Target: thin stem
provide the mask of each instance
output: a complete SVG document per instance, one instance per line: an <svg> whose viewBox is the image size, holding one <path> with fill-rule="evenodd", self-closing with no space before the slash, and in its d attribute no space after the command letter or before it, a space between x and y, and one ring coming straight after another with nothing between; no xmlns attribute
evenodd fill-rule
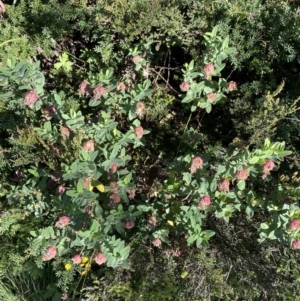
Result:
<svg viewBox="0 0 300 301"><path fill-rule="evenodd" d="M180 141L176 154L175 159L177 156L182 143L183 137L183 136L185 133L191 118L192 114L192 112L191 112L187 122L182 136L181 137Z"/></svg>

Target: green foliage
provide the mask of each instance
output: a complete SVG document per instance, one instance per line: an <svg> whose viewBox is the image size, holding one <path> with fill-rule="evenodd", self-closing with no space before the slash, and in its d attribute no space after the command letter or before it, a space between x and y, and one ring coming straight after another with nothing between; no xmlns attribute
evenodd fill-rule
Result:
<svg viewBox="0 0 300 301"><path fill-rule="evenodd" d="M6 270L12 264L14 274L26 271L40 279L46 267L55 276L47 280L44 298L55 300L67 296L72 301L82 297L97 299L98 290L91 282L101 287L103 300L262 300L294 300L297 287L287 283L298 278L298 271L288 267L298 259L287 247L298 248L299 230L290 228L292 220L300 220L298 183L297 176L299 146L298 77L299 16L294 6L280 1L198 1L174 0L62 1L21 0L17 5L5 4L7 14L0 13L1 32L0 97L0 154L2 214L0 221L2 239L0 264ZM246 252L250 259L276 256L276 267L261 259L269 275L279 274L282 268L292 273L270 277L274 291L261 283L268 276L247 265L249 273L243 273L241 251ZM239 223L246 224L244 233L251 233L251 243L240 238L230 227L237 228ZM223 241L230 236L235 251L221 259L219 248L231 249ZM276 285L281 281L285 283L286 291L280 291ZM285 247L274 244L276 252L269 247L275 239ZM290 255L291 260L279 255L282 250ZM232 262L234 253L240 261ZM3 278L4 290L8 278ZM91 285L91 290L80 290ZM200 279L201 289L196 279Z"/></svg>

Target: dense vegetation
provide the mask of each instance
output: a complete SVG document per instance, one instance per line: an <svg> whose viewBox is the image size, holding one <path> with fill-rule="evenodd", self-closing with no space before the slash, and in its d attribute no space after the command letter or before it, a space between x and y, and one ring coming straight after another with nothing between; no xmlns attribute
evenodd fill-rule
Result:
<svg viewBox="0 0 300 301"><path fill-rule="evenodd" d="M299 252L300 248L299 124L300 12L297 1L193 0L30 0L2 1L0 5L0 198L0 300L42 301L49 300L89 301L238 300L299 300L300 286Z"/></svg>

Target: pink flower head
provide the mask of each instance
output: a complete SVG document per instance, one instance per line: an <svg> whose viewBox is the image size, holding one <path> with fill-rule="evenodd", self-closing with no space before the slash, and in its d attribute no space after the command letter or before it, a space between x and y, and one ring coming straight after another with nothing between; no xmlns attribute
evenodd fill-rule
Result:
<svg viewBox="0 0 300 301"><path fill-rule="evenodd" d="M159 247L161 246L162 242L160 238L155 238L152 242L154 246Z"/></svg>
<svg viewBox="0 0 300 301"><path fill-rule="evenodd" d="M230 81L227 85L227 91L229 92L237 90L237 83L233 81Z"/></svg>
<svg viewBox="0 0 300 301"><path fill-rule="evenodd" d="M290 225L289 226L292 231L296 231L300 230L300 220L294 219L290 222Z"/></svg>
<svg viewBox="0 0 300 301"><path fill-rule="evenodd" d="M85 189L88 189L89 187L90 179L88 178L84 178L83 181L83 185Z"/></svg>
<svg viewBox="0 0 300 301"><path fill-rule="evenodd" d="M124 228L128 229L132 229L135 225L135 223L134 222L130 220L126 220L124 224Z"/></svg>
<svg viewBox="0 0 300 301"><path fill-rule="evenodd" d="M68 139L71 133L71 129L70 128L65 126L61 126L60 129L60 131L64 139Z"/></svg>
<svg viewBox="0 0 300 301"><path fill-rule="evenodd" d="M138 55L137 55L133 57L132 60L135 65L139 64L141 59L142 58Z"/></svg>
<svg viewBox="0 0 300 301"><path fill-rule="evenodd" d="M59 196L63 195L66 189L67 188L63 185L59 185L56 190L56 195Z"/></svg>
<svg viewBox="0 0 300 301"><path fill-rule="evenodd" d="M225 178L218 181L218 190L221 192L229 192L230 183L228 179Z"/></svg>
<svg viewBox="0 0 300 301"><path fill-rule="evenodd" d="M2 1L0 0L0 15L5 13L6 11L5 7Z"/></svg>
<svg viewBox="0 0 300 301"><path fill-rule="evenodd" d="M235 174L234 178L238 180L245 180L249 177L249 173L247 169L240 169L242 170L238 170Z"/></svg>
<svg viewBox="0 0 300 301"><path fill-rule="evenodd" d="M264 172L263 178L267 178L265 177L269 175L271 170L273 170L274 166L275 168L275 164L272 160L268 160L270 161L265 162L262 167L263 169L263 174Z"/></svg>
<svg viewBox="0 0 300 301"><path fill-rule="evenodd" d="M202 168L203 164L203 160L200 158L202 157L196 156L192 161L190 169L191 174L195 173L198 170L196 169Z"/></svg>
<svg viewBox="0 0 300 301"><path fill-rule="evenodd" d="M76 264L80 264L81 262L81 256L78 254L77 254L73 256L72 259L73 263Z"/></svg>
<svg viewBox="0 0 300 301"><path fill-rule="evenodd" d="M139 126L135 128L134 131L135 136L139 139L141 139L143 135L143 133L144 131L142 126Z"/></svg>
<svg viewBox="0 0 300 301"><path fill-rule="evenodd" d="M300 240L294 240L292 244L292 248L296 250L296 249L299 250L300 248Z"/></svg>
<svg viewBox="0 0 300 301"><path fill-rule="evenodd" d="M53 106L46 106L46 109L45 107L44 112L46 120L51 120L51 118L55 115L56 111L56 108Z"/></svg>
<svg viewBox="0 0 300 301"><path fill-rule="evenodd" d="M201 197L199 201L198 207L200 210L204 210L209 206L210 206L212 202L211 201L210 197L206 195L202 197Z"/></svg>
<svg viewBox="0 0 300 301"><path fill-rule="evenodd" d="M50 246L50 248L49 246L44 254L43 253L42 260L44 261L48 261L54 258L55 258L55 257L57 253L57 252L55 247Z"/></svg>
<svg viewBox="0 0 300 301"><path fill-rule="evenodd" d="M96 100L100 99L102 95L106 92L106 90L103 86L99 85L97 85L94 89L93 93L94 95L93 99Z"/></svg>
<svg viewBox="0 0 300 301"><path fill-rule="evenodd" d="M60 229L61 229L67 226L70 222L70 218L67 216L61 216L57 222L56 222L55 226Z"/></svg>
<svg viewBox="0 0 300 301"><path fill-rule="evenodd" d="M110 189L112 192L117 193L119 190L119 185L117 181L113 180L110 182Z"/></svg>
<svg viewBox="0 0 300 301"><path fill-rule="evenodd" d="M115 204L120 203L121 199L117 194L112 194L110 197L110 201Z"/></svg>
<svg viewBox="0 0 300 301"><path fill-rule="evenodd" d="M94 150L94 142L93 140L89 140L85 142L84 141L83 148L84 149L89 152L95 151Z"/></svg>
<svg viewBox="0 0 300 301"><path fill-rule="evenodd" d="M103 254L104 253L99 253L94 256L94 260L98 265L102 265L102 264L106 263L107 260Z"/></svg>
<svg viewBox="0 0 300 301"><path fill-rule="evenodd" d="M207 97L207 101L209 102L213 102L216 98L216 94L212 92L211 92L206 95Z"/></svg>
<svg viewBox="0 0 300 301"><path fill-rule="evenodd" d="M180 90L183 92L187 92L190 88L190 84L187 82L182 82L180 85Z"/></svg>
<svg viewBox="0 0 300 301"><path fill-rule="evenodd" d="M212 64L208 64L204 66L205 77L208 79L210 79L215 69L214 65Z"/></svg>
<svg viewBox="0 0 300 301"><path fill-rule="evenodd" d="M156 226L157 220L155 216L151 216L149 217L147 223L148 221L148 225L150 228L154 228Z"/></svg>
<svg viewBox="0 0 300 301"><path fill-rule="evenodd" d="M138 102L136 105L136 114L140 119L143 115L143 111L145 108L145 106L143 102Z"/></svg>
<svg viewBox="0 0 300 301"><path fill-rule="evenodd" d="M121 82L117 85L117 89L116 87L117 91L122 91L126 90L126 85L122 82Z"/></svg>
<svg viewBox="0 0 300 301"><path fill-rule="evenodd" d="M32 92L27 92L25 95L23 103L25 105L32 109L34 106L34 105L38 99L39 98L37 93L34 91L30 91Z"/></svg>
<svg viewBox="0 0 300 301"><path fill-rule="evenodd" d="M109 173L113 174L114 173L117 171L118 167L119 166L115 163L112 163L109 169Z"/></svg>
<svg viewBox="0 0 300 301"><path fill-rule="evenodd" d="M84 81L80 84L79 89L79 93L78 91L79 97L85 96L88 96L90 94L89 91L89 86L87 82L85 81Z"/></svg>

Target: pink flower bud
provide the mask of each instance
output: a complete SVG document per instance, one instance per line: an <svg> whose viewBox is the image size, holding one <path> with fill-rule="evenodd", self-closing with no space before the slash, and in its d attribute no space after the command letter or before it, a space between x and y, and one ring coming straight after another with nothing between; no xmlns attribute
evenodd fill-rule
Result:
<svg viewBox="0 0 300 301"><path fill-rule="evenodd" d="M56 111L56 108L53 106L46 106L46 109L45 107L44 112L46 120L51 120L51 118L55 115Z"/></svg>
<svg viewBox="0 0 300 301"><path fill-rule="evenodd" d="M61 126L60 129L60 131L64 139L68 139L71 133L71 129L70 128L65 126Z"/></svg>
<svg viewBox="0 0 300 301"><path fill-rule="evenodd" d="M85 81L84 81L80 84L79 89L79 93L78 91L79 97L88 96L89 94L89 86L87 82Z"/></svg>
<svg viewBox="0 0 300 301"><path fill-rule="evenodd" d="M73 256L72 259L73 263L76 264L80 264L81 262L81 256L77 254Z"/></svg>
<svg viewBox="0 0 300 301"><path fill-rule="evenodd" d="M209 102L213 102L216 98L216 94L212 92L211 92L206 95L207 97L207 101Z"/></svg>
<svg viewBox="0 0 300 301"><path fill-rule="evenodd" d="M135 128L134 131L135 136L139 139L141 139L143 135L144 129L143 131L143 127L139 126Z"/></svg>
<svg viewBox="0 0 300 301"><path fill-rule="evenodd" d="M237 83L233 81L230 81L227 85L227 91L229 92L237 90Z"/></svg>
<svg viewBox="0 0 300 301"><path fill-rule="evenodd" d="M45 253L43 254L42 259L44 261L48 261L56 257L57 252L55 247L50 247L52 246L48 247Z"/></svg>
<svg viewBox="0 0 300 301"><path fill-rule="evenodd" d="M203 164L203 160L200 158L202 157L196 156L192 161L190 169L191 174L195 173L198 170L196 169L202 168Z"/></svg>
<svg viewBox="0 0 300 301"><path fill-rule="evenodd" d="M107 259L105 257L103 253L99 253L94 256L94 260L98 265L102 265L102 264L106 263Z"/></svg>
<svg viewBox="0 0 300 301"><path fill-rule="evenodd" d="M204 70L205 76L207 79L211 78L212 75L215 69L214 65L212 64L208 64L204 66Z"/></svg>
<svg viewBox="0 0 300 301"><path fill-rule="evenodd" d="M265 162L262 167L263 169L263 174L264 172L263 179L267 177L269 174L270 176L270 171L273 170L274 166L275 168L275 164L272 160L268 160L270 161Z"/></svg>
<svg viewBox="0 0 300 301"><path fill-rule="evenodd" d="M94 150L94 142L93 140L89 140L85 142L84 141L83 148L84 149L89 152L95 151Z"/></svg>
<svg viewBox="0 0 300 301"><path fill-rule="evenodd" d="M128 229L132 229L135 225L135 223L134 222L130 220L126 220L124 224L124 228Z"/></svg>
<svg viewBox="0 0 300 301"><path fill-rule="evenodd" d="M218 190L221 192L229 192L230 188L230 183L228 179L225 178L218 181Z"/></svg>
<svg viewBox="0 0 300 301"><path fill-rule="evenodd" d="M138 55L137 55L133 57L132 60L135 65L139 64L141 59L142 58Z"/></svg>
<svg viewBox="0 0 300 301"><path fill-rule="evenodd" d="M240 169L242 170L238 170L235 174L234 178L238 180L245 180L249 177L249 173L247 169Z"/></svg>
<svg viewBox="0 0 300 301"><path fill-rule="evenodd" d="M96 100L100 99L102 95L106 92L106 90L103 86L99 85L97 85L94 89L93 93L94 95L93 99Z"/></svg>
<svg viewBox="0 0 300 301"><path fill-rule="evenodd" d="M67 226L67 224L68 226L70 222L70 218L67 216L61 216L57 222L56 222L55 226L60 229L61 229Z"/></svg>
<svg viewBox="0 0 300 301"><path fill-rule="evenodd" d="M56 190L56 195L59 196L63 195L66 189L67 188L63 185L59 185Z"/></svg>
<svg viewBox="0 0 300 301"><path fill-rule="evenodd" d="M299 250L300 248L300 240L294 240L292 244L292 248L296 250Z"/></svg>
<svg viewBox="0 0 300 301"><path fill-rule="evenodd" d="M34 106L34 105L38 99L39 98L37 93L34 91L30 91L32 92L27 92L25 95L23 103L25 105L32 109Z"/></svg>
<svg viewBox="0 0 300 301"><path fill-rule="evenodd" d="M149 217L147 223L148 221L148 225L150 228L154 228L156 226L157 220L155 216L151 216Z"/></svg>
<svg viewBox="0 0 300 301"><path fill-rule="evenodd" d="M161 239L157 238L155 238L152 242L154 246L159 247L160 247L162 243Z"/></svg>
<svg viewBox="0 0 300 301"><path fill-rule="evenodd" d="M190 88L190 84L187 82L182 82L180 85L180 90L183 92L187 92Z"/></svg>
<svg viewBox="0 0 300 301"><path fill-rule="evenodd" d="M118 165L116 163L112 163L109 169L109 172L112 174L116 172L118 168Z"/></svg>
<svg viewBox="0 0 300 301"><path fill-rule="evenodd" d="M296 231L300 230L300 220L295 219L291 221L289 226L292 231Z"/></svg>
<svg viewBox="0 0 300 301"><path fill-rule="evenodd" d="M122 82L118 84L116 89L118 90L116 91L122 91L126 90L126 85Z"/></svg>
<svg viewBox="0 0 300 301"><path fill-rule="evenodd" d="M110 201L115 204L120 203L121 199L117 194L112 194L110 197Z"/></svg>
<svg viewBox="0 0 300 301"><path fill-rule="evenodd" d="M209 206L210 206L212 202L211 201L210 197L208 196L202 196L204 197L200 198L199 202L198 207L200 210L204 210Z"/></svg>
<svg viewBox="0 0 300 301"><path fill-rule="evenodd" d="M143 102L138 102L136 106L136 114L140 119L143 115L143 111L145 108L145 106Z"/></svg>
<svg viewBox="0 0 300 301"><path fill-rule="evenodd" d="M90 179L88 178L84 178L83 181L83 185L85 189L89 189L89 187Z"/></svg>

